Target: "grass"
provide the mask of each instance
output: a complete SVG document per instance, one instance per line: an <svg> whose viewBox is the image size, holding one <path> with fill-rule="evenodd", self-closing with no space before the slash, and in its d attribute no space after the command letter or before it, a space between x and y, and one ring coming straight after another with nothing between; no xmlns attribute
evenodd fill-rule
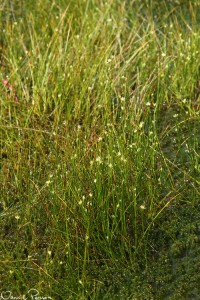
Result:
<svg viewBox="0 0 200 300"><path fill-rule="evenodd" d="M199 186L200 160L199 156L200 128L199 116L200 62L199 1L102 1L90 0L24 1L1 1L0 8L1 34L0 38L1 144L0 216L1 230L1 298L21 297L25 295L30 298L43 297L56 299L199 299L199 269L200 197Z"/></svg>

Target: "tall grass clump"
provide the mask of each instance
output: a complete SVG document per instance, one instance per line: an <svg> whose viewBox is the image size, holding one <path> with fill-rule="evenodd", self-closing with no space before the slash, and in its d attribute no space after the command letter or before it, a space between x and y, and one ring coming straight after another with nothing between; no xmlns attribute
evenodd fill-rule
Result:
<svg viewBox="0 0 200 300"><path fill-rule="evenodd" d="M199 5L198 1L98 1L94 0L50 1L16 1L3 1L0 5L0 18L1 34L0 38L1 164L0 196L1 232L1 290L3 297L30 295L30 291L56 299L164 299L168 294L167 285L163 288L163 264L168 263L166 270L170 275L174 265L173 261L199 242L199 141L200 127L199 123L200 59ZM171 285L178 279L164 276L175 299L189 299L188 292L182 284L184 280L181 273L178 290Z"/></svg>

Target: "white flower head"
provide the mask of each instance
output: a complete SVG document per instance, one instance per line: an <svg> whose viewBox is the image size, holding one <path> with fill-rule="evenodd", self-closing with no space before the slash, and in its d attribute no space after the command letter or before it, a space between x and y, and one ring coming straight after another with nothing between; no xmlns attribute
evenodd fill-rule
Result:
<svg viewBox="0 0 200 300"><path fill-rule="evenodd" d="M144 126L144 122L142 122L144 121L140 122L139 127L140 128L142 128Z"/></svg>
<svg viewBox="0 0 200 300"><path fill-rule="evenodd" d="M141 205L140 208L140 209L145 210L146 209L145 205Z"/></svg>
<svg viewBox="0 0 200 300"><path fill-rule="evenodd" d="M96 162L101 163L102 161L100 156L99 156L96 158Z"/></svg>

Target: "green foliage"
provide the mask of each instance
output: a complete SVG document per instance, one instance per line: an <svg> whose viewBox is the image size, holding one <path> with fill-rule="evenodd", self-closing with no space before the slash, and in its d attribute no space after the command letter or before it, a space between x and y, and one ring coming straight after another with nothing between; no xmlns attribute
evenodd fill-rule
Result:
<svg viewBox="0 0 200 300"><path fill-rule="evenodd" d="M0 131L1 145L0 180L1 268L2 274L1 291L12 291L13 295L21 296L34 288L41 294L57 299L163 299L168 296L183 299L198 294L198 276L188 266L188 271L194 278L192 285L194 293L182 282L189 280L181 268L194 261L194 253L198 258L199 232L199 157L200 127L199 122L200 62L199 1L98 1L94 0L50 1L9 1L0 3L0 66L1 118ZM178 279L169 274L182 258L181 267L177 267ZM195 214L195 221L190 217ZM163 281L169 284L165 287Z"/></svg>

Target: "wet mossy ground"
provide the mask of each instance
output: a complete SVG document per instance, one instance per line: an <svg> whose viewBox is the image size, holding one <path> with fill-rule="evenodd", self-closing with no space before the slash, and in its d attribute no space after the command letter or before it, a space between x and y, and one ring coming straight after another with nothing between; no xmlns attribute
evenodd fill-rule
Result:
<svg viewBox="0 0 200 300"><path fill-rule="evenodd" d="M120 263L116 263L117 267L113 266L100 268L96 271L90 272L94 277L93 279L98 283L94 298L90 295L89 299L135 299L148 300L152 299L159 300L176 300L180 299L191 300L196 300L200 299L200 214L200 208L185 205L181 208L175 208L172 214L166 211L166 220L154 224L155 230L149 245L152 250L152 254L148 253L148 268L145 267L145 262L143 261L131 268L129 265L119 268Z"/></svg>
<svg viewBox="0 0 200 300"><path fill-rule="evenodd" d="M162 224L162 226L165 230L165 241L156 261L151 266L151 271L148 272L148 277L151 278L155 299L200 299L200 228L199 209L185 205L181 208L179 207L167 221Z"/></svg>

